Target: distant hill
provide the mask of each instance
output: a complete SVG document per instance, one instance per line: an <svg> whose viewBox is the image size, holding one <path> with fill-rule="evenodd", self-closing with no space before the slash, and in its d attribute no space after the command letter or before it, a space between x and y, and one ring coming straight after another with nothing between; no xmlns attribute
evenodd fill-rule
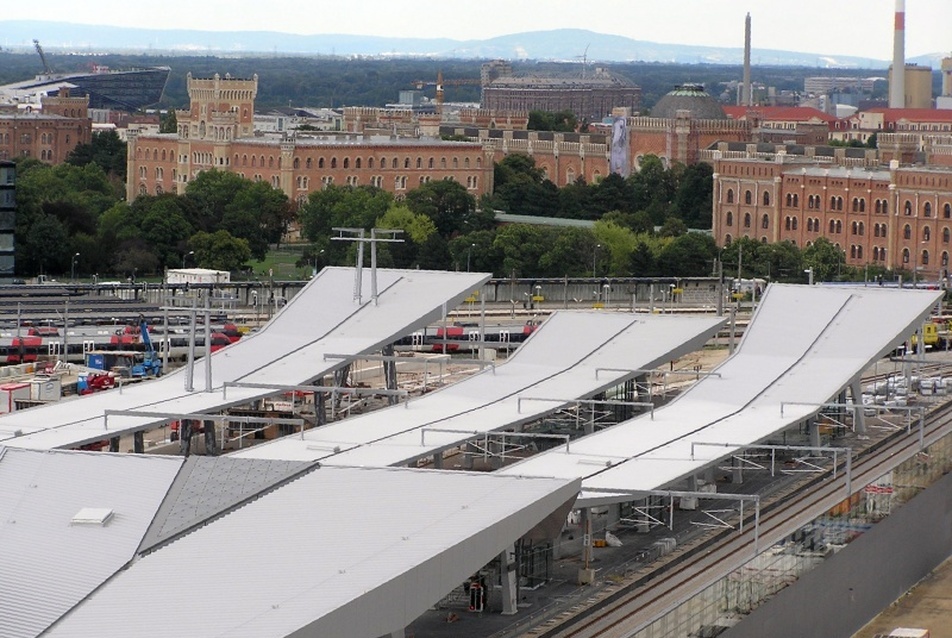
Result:
<svg viewBox="0 0 952 638"><path fill-rule="evenodd" d="M33 38L39 39L46 50L77 53L119 52L239 55L258 53L306 55L429 57L445 59L483 59L492 58L578 61L585 50L589 61L623 62L634 61L741 65L743 49L647 42L579 29L564 29L513 34L482 40L461 41L444 38L397 38L332 34L304 35L260 31L222 32L186 30L159 30L80 25L58 22L0 20L0 46L7 50L31 50ZM858 68L885 69L888 61L834 54L819 54L753 48L753 63L759 66L800 66L826 68ZM932 65L942 54L933 54L909 60Z"/></svg>

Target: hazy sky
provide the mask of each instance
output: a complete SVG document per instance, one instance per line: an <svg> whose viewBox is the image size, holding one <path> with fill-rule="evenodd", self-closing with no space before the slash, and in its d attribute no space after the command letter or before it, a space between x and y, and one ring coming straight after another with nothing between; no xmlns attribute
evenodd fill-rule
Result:
<svg viewBox="0 0 952 638"><path fill-rule="evenodd" d="M891 58L894 0L604 0L593 3L563 0L357 0L329 2L325 0L281 0L275 3L258 0L168 0L146 3L123 0L46 0L33 2L4 1L0 20L32 19L168 29L283 31L304 34L337 33L417 37L482 38L533 30L574 27L656 42L721 46L743 46L743 16L749 11L753 18L753 47L858 56L885 60ZM952 51L952 0L907 0L907 56Z"/></svg>

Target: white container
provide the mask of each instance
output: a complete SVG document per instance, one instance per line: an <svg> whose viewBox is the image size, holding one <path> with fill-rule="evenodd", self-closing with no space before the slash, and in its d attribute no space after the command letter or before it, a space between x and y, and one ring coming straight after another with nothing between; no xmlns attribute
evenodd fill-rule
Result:
<svg viewBox="0 0 952 638"><path fill-rule="evenodd" d="M38 401L59 401L62 395L61 382L59 377L38 376L33 378L30 383L30 399Z"/></svg>
<svg viewBox="0 0 952 638"><path fill-rule="evenodd" d="M31 385L28 383L7 383L0 386L0 414L13 412L17 409L15 404L16 400L29 400L31 397Z"/></svg>

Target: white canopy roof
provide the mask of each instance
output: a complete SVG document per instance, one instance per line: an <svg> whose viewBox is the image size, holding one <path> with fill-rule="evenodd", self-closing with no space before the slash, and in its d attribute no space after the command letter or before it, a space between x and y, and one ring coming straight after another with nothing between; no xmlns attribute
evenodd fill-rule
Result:
<svg viewBox="0 0 952 638"><path fill-rule="evenodd" d="M493 431L531 421L566 405L572 399L591 396L636 375L632 370L651 369L680 356L700 349L724 321L716 317L688 317L580 312L559 312L549 318L505 363L403 405L357 416L233 454L240 457L303 460L321 459L323 464L374 467L404 464L419 457L456 445L477 433Z"/></svg>
<svg viewBox="0 0 952 638"><path fill-rule="evenodd" d="M222 383L237 381L290 385L305 384L345 364L341 361L323 361L326 353L361 353L376 350L404 334L437 320L447 308L453 308L489 278L488 274L421 271L378 270L379 304L370 301L370 269L363 269L363 304L354 303L355 270L350 268L327 268L321 272L261 330L211 355L214 392L204 392L206 359L195 362L194 392L186 392L184 367L159 379L84 397L80 400L66 400L0 417L0 445L37 449L69 448L149 427L162 421L151 417L110 417L107 430L104 415L106 409L180 413L208 413L275 393L259 389L229 388L226 400L222 398Z"/></svg>
<svg viewBox="0 0 952 638"><path fill-rule="evenodd" d="M160 633L167 636L254 638L294 636L332 636L336 638L378 636L401 629L548 516L561 509L562 520L579 489L579 482L405 469L353 469L324 467L313 471L144 556L110 580L43 635L51 637L150 638ZM145 611L144 606L167 611L159 616Z"/></svg>
<svg viewBox="0 0 952 638"><path fill-rule="evenodd" d="M581 505L608 500L623 500L583 489L642 491L663 488L746 445L756 443L814 414L877 359L892 350L924 321L943 294L938 291L884 289L879 287L814 287L776 284L769 287L736 353L716 370L720 376L706 377L652 417L642 416L571 443L570 452L563 446L500 470L506 475L584 477ZM734 444L721 447L694 446L696 442Z"/></svg>
<svg viewBox="0 0 952 638"><path fill-rule="evenodd" d="M133 556L184 460L179 457L166 457L79 452L8 450L0 449L0 617L0 636L7 638L24 638L36 636L123 567Z"/></svg>

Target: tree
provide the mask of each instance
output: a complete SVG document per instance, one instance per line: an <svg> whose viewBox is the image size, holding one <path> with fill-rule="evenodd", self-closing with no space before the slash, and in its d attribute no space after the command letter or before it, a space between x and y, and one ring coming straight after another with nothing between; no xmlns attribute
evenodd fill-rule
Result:
<svg viewBox="0 0 952 638"><path fill-rule="evenodd" d="M221 221L220 228L229 231L233 236L247 240L253 256L259 260L265 259L270 244L279 244L293 216L289 200L283 192L270 186L265 182L247 182L238 190L231 202L226 205Z"/></svg>
<svg viewBox="0 0 952 638"><path fill-rule="evenodd" d="M578 126L577 118L571 110L564 110L556 112L550 112L538 110L531 110L529 114L527 126L528 130L543 131L574 132Z"/></svg>
<svg viewBox="0 0 952 638"><path fill-rule="evenodd" d="M683 167L673 201L673 212L682 219L688 228L705 229L711 229L711 225L713 185L713 169L710 165L701 163Z"/></svg>
<svg viewBox="0 0 952 638"><path fill-rule="evenodd" d="M679 237L688 232L688 228L682 220L676 217L670 215L664 222L659 231L659 235L662 237Z"/></svg>
<svg viewBox="0 0 952 638"><path fill-rule="evenodd" d="M405 200L406 206L415 213L428 216L434 223L439 234L446 239L464 230L465 225L476 212L475 198L469 194L464 186L452 180L441 180L425 183L408 193Z"/></svg>
<svg viewBox="0 0 952 638"><path fill-rule="evenodd" d="M161 134L170 134L177 133L177 119L174 107L167 110L166 114L161 117L159 132Z"/></svg>
<svg viewBox="0 0 952 638"><path fill-rule="evenodd" d="M203 267L228 271L238 270L251 256L251 251L247 241L233 236L223 229L214 233L198 232L189 240L188 248L195 252L196 262Z"/></svg>
<svg viewBox="0 0 952 638"><path fill-rule="evenodd" d="M845 252L836 246L828 239L824 237L819 237L812 244L804 249L802 253L804 267L808 269L812 268L814 281L831 281L838 280L845 263Z"/></svg>
<svg viewBox="0 0 952 638"><path fill-rule="evenodd" d="M392 204L386 213L377 220L376 227L384 229L398 229L404 231L397 239L403 239L402 243L391 243L381 245L380 249L381 254L387 252L392 258L392 265L401 268L409 268L420 264L417 260L421 246L427 243L433 235L437 234L436 227L432 220L425 215L413 213L409 208L400 204Z"/></svg>
<svg viewBox="0 0 952 638"><path fill-rule="evenodd" d="M320 191L311 192L307 201L298 211L302 232L307 239L315 244L317 250L324 250L329 263L345 263L349 252L347 242L331 241L330 237L335 234L332 229L336 227L359 228L371 229L388 210L393 202L393 196L381 189L369 186L336 186L332 185Z"/></svg>
<svg viewBox="0 0 952 638"><path fill-rule="evenodd" d="M225 216L227 209L241 190L253 182L242 177L235 173L213 169L204 171L188 183L186 190L186 197L195 205L189 209L194 212L195 218L189 220L195 229L206 232L213 232L217 230Z"/></svg>
<svg viewBox="0 0 952 638"><path fill-rule="evenodd" d="M126 177L127 144L121 140L115 131L104 131L92 135L90 142L77 145L70 153L65 162L72 165L81 167L96 163L105 173L124 181Z"/></svg>
<svg viewBox="0 0 952 638"><path fill-rule="evenodd" d="M684 277L693 277L710 276L712 272L712 266L717 253L717 247L712 237L703 233L686 233L675 238L662 249L658 262L661 270L665 275Z"/></svg>

